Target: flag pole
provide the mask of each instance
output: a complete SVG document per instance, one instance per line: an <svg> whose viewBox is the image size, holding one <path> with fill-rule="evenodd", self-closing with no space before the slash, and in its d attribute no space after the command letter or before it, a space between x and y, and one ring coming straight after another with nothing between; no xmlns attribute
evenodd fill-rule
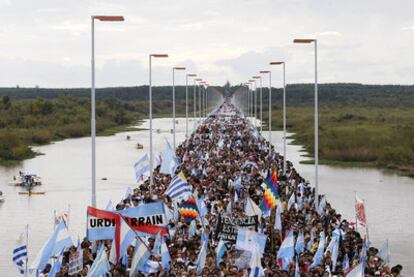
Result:
<svg viewBox="0 0 414 277"><path fill-rule="evenodd" d="M68 208L66 221L66 225L67 229L69 229L69 225L70 215L70 204L68 204Z"/></svg>
<svg viewBox="0 0 414 277"><path fill-rule="evenodd" d="M357 200L357 193L358 192L354 191L355 193L355 198L354 196L355 202L354 206L355 212L355 231L358 232L358 225L357 212L356 208Z"/></svg>
<svg viewBox="0 0 414 277"><path fill-rule="evenodd" d="M25 272L24 276L27 277L28 269L28 258L29 250L28 252L29 242L29 224L27 224L26 227L26 254L27 252L26 256L25 271Z"/></svg>
<svg viewBox="0 0 414 277"><path fill-rule="evenodd" d="M56 227L57 223L57 214L55 209L54 211L54 221L53 219L54 229Z"/></svg>
<svg viewBox="0 0 414 277"><path fill-rule="evenodd" d="M366 234L368 243L369 246L370 242L369 235L368 226L368 222L365 210L365 199L363 199L364 207L365 216L366 216L365 220L366 224L365 223L366 227L365 225L366 230Z"/></svg>

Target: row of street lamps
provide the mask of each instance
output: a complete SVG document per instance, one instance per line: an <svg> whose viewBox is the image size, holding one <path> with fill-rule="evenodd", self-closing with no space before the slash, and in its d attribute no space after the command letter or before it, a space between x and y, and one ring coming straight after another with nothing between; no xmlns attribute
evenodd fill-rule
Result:
<svg viewBox="0 0 414 277"><path fill-rule="evenodd" d="M91 55L91 133L92 163L91 168L92 174L92 196L91 203L93 207L96 207L96 130L95 97L95 52L94 31L95 20L107 22L124 21L124 16L91 16L91 33L92 39L91 44L92 48ZM189 131L188 128L188 102L188 82L189 78L194 78L193 93L194 130L197 127L197 112L196 101L197 89L198 87L199 101L199 121L200 123L203 116L207 116L208 106L208 90L209 84L200 78L195 78L198 76L193 73L189 73L185 75L186 77L186 87L185 91L186 107L186 130L185 135L187 139ZM150 171L150 184L153 185L153 166L154 162L153 151L153 129L152 120L153 116L152 111L152 58L168 58L168 54L149 54L149 124L150 144L149 148L150 153L149 162L151 170ZM186 67L172 67L172 79L173 117L173 149L176 150L176 114L175 91L175 75L176 71L185 71Z"/></svg>
<svg viewBox="0 0 414 277"><path fill-rule="evenodd" d="M319 159L318 146L318 93L317 48L317 39L294 39L293 42L297 44L314 44L314 56L315 60L314 64L315 68L314 73L314 148L315 185L315 195L317 196L315 202L318 207L319 203L318 195L319 191L318 170ZM262 76L254 76L242 85L247 89L244 97L242 96L243 106L247 116L254 117L254 125L256 128L257 110L257 86L256 81L260 79L260 120L261 124L260 128L260 132L262 132L262 122L263 118L262 107ZM287 64L283 61L274 61L269 63L269 65L283 65L283 72L282 70L283 77L283 139L283 175L286 176L286 96L286 76L285 69ZM268 121L269 128L268 139L271 143L272 119L272 98L271 75L271 70L260 70L259 74L268 74L269 82L269 123Z"/></svg>

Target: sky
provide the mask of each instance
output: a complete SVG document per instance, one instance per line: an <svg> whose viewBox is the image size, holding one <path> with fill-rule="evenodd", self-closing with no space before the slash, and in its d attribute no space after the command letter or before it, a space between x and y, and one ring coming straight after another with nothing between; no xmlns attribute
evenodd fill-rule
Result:
<svg viewBox="0 0 414 277"><path fill-rule="evenodd" d="M95 22L96 87L121 86L134 86L148 84L148 54L153 53L169 53L169 59L153 59L153 85L170 85L172 81L172 66L187 66L187 73L195 73L212 85L223 85L228 79L233 85L245 82L261 70L272 70L272 84L277 87L281 85L281 66L269 66L270 61L282 60L286 62L286 83L313 83L314 57L313 45L299 45L291 43L294 38L316 38L318 42L318 74L320 83L343 82L353 82L369 84L414 84L414 0L204 0L120 0L116 1L58 0L0 0L0 87L80 87L91 87L91 15L124 15L125 22ZM184 72L176 73L176 84L185 84ZM263 77L264 84L269 81Z"/></svg>

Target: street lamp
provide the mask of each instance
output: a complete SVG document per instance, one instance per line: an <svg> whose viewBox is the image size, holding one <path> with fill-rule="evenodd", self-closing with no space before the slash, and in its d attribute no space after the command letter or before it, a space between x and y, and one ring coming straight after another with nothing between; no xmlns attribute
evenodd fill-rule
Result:
<svg viewBox="0 0 414 277"><path fill-rule="evenodd" d="M196 124L197 126L196 121L197 121L196 118L196 97L197 89L196 91L197 82L202 81L202 78L195 78L194 81L193 98L193 115L194 125L194 129L193 131L197 130L196 129Z"/></svg>
<svg viewBox="0 0 414 277"><path fill-rule="evenodd" d="M315 68L314 75L314 127L314 147L315 169L315 202L317 208L319 203L318 173L318 164L319 160L318 145L318 88L317 53L317 39L294 39L293 43L303 44L307 44L314 43L314 64Z"/></svg>
<svg viewBox="0 0 414 277"><path fill-rule="evenodd" d="M285 177L286 173L286 165L287 159L286 154L287 156L286 147L286 92L285 73L285 62L277 61L275 62L270 62L270 65L283 65L283 143L284 141L283 152L284 159L283 164L283 174Z"/></svg>
<svg viewBox="0 0 414 277"><path fill-rule="evenodd" d="M176 114L175 95L175 71L177 70L181 70L183 71L187 69L184 67L173 67L172 70L172 79L173 85L172 89L173 99L173 142L174 152L175 154L176 146L176 118L175 120Z"/></svg>
<svg viewBox="0 0 414 277"><path fill-rule="evenodd" d="M262 74L269 74L269 99L268 116L269 116L268 121L269 135L268 133L269 139L269 153L270 155L271 147L271 141L272 123L272 103L271 86L271 71L269 70L263 70L259 72Z"/></svg>
<svg viewBox="0 0 414 277"><path fill-rule="evenodd" d="M124 16L104 16L91 16L91 145L92 149L91 153L92 157L91 171L92 185L92 194L91 198L92 206L96 208L96 130L95 97L95 38L94 29L95 19L101 21L124 21Z"/></svg>
<svg viewBox="0 0 414 277"><path fill-rule="evenodd" d="M150 182L151 188L153 185L153 169L154 171L153 164L153 152L152 125L152 58L166 58L169 56L166 54L150 54L149 57L149 119L150 131L149 129L150 135Z"/></svg>
<svg viewBox="0 0 414 277"><path fill-rule="evenodd" d="M199 104L200 112L200 122L202 117L203 118L205 115L205 90L204 92L205 88L206 81L201 81L203 82L200 82L201 87L200 93L200 97L199 101L200 105Z"/></svg>
<svg viewBox="0 0 414 277"><path fill-rule="evenodd" d="M260 133L262 133L262 125L263 127L262 120L263 120L262 115L262 77L260 76L256 76L252 77L255 79L259 79L260 81L260 123L261 121L260 129Z"/></svg>
<svg viewBox="0 0 414 277"><path fill-rule="evenodd" d="M186 74L186 140L188 137L188 77L195 77L198 75L194 74Z"/></svg>
<svg viewBox="0 0 414 277"><path fill-rule="evenodd" d="M209 85L207 82L205 90L205 115L207 119L208 113L207 115L208 111L208 91Z"/></svg>
<svg viewBox="0 0 414 277"><path fill-rule="evenodd" d="M253 79L248 81L251 83L252 83L252 115L254 118L254 127L256 128L257 109L257 97L256 92L257 88L256 81L257 80ZM253 88L253 84L254 86L254 91Z"/></svg>

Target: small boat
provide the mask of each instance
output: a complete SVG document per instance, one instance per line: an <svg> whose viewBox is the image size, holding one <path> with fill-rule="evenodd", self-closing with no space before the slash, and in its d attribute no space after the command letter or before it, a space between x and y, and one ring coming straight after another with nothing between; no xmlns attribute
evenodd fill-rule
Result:
<svg viewBox="0 0 414 277"><path fill-rule="evenodd" d="M4 196L2 191L0 191L0 203L3 203L5 200Z"/></svg>
<svg viewBox="0 0 414 277"><path fill-rule="evenodd" d="M36 195L45 195L46 192L34 192L30 190L26 192L18 192L19 195L29 195L27 196Z"/></svg>
<svg viewBox="0 0 414 277"><path fill-rule="evenodd" d="M100 179L106 181L107 179L107 177L104 177Z"/></svg>
<svg viewBox="0 0 414 277"><path fill-rule="evenodd" d="M19 186L23 187L30 188L34 186L38 186L42 184L41 179L41 177L36 174L32 173L28 173L22 172L20 170L19 175L16 179L16 176L13 177L13 181L9 183L10 185Z"/></svg>
<svg viewBox="0 0 414 277"><path fill-rule="evenodd" d="M143 149L144 147L142 144L138 143L137 144L137 149Z"/></svg>

